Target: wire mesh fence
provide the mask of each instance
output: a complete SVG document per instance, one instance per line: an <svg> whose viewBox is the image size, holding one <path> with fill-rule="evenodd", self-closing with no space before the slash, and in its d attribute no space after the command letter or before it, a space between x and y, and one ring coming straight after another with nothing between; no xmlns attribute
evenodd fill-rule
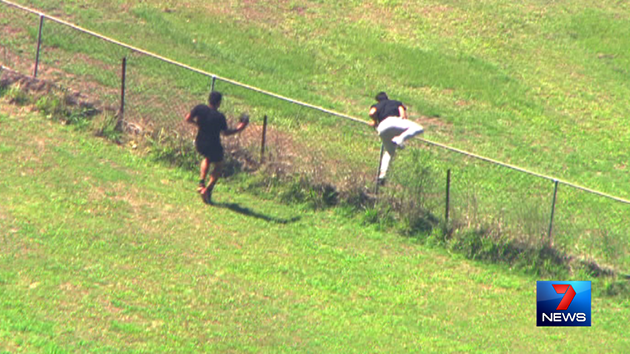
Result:
<svg viewBox="0 0 630 354"><path fill-rule="evenodd" d="M127 57L125 101L125 120L145 129L162 129L184 133L189 131L183 122L184 117L196 104L207 103L209 88L209 81L207 77L169 64L143 54L135 52Z"/></svg>
<svg viewBox="0 0 630 354"><path fill-rule="evenodd" d="M0 26L3 34L0 40L0 57L2 65L32 76L37 66L39 78L51 80L95 99L105 108L119 113L129 131L136 134L150 135L153 140L168 139L180 145L182 151L193 154L194 128L183 121L184 116L197 104L207 103L209 93L213 88L225 94L222 109L226 114L230 126L236 126L239 114L246 112L251 116L251 124L243 133L224 139L225 147L236 169L252 170L263 168L271 177L296 178L329 192L334 200L340 193L373 194L380 149L378 138L373 131L357 124L355 119L343 119L327 110L293 101L179 65L157 56L109 41L38 14L10 6L0 1ZM379 197L401 212L401 219L410 229L427 231L441 223L457 230L472 230L496 238L505 238L536 246L549 245L574 256L592 260L614 269L629 270L630 203L591 193L548 178L488 161L464 152L457 152L416 140L392 162L388 186L380 190ZM41 38L40 54L36 51Z"/></svg>
<svg viewBox="0 0 630 354"><path fill-rule="evenodd" d="M119 110L120 100L121 74L121 60L129 51L113 44L98 39L53 21L44 21L43 26L37 76L39 78L56 82L61 86L66 87L99 101L98 105L105 109L115 111Z"/></svg>
<svg viewBox="0 0 630 354"><path fill-rule="evenodd" d="M229 83L217 80L214 88L223 93L225 98L224 109L228 116L236 116L242 112L247 112L252 116L253 127L247 128L257 130L264 116L268 117L267 135L268 141L266 162L271 163L276 175L294 174L308 179L316 185L333 185L341 191L364 188L367 181L372 178L373 170L379 155L379 147L367 130L351 121L346 121L322 112L281 100ZM261 134L255 134L254 147L260 140Z"/></svg>
<svg viewBox="0 0 630 354"><path fill-rule="evenodd" d="M570 254L595 261L602 266L624 269L630 269L630 255L628 247L630 240L630 206L621 202L566 186L560 185L559 190L552 235L554 246Z"/></svg>
<svg viewBox="0 0 630 354"><path fill-rule="evenodd" d="M38 15L8 6L2 4L0 14L0 46L0 59L3 65L14 70L24 73L29 74L33 73L36 54L36 47L38 32L38 24L40 20Z"/></svg>
<svg viewBox="0 0 630 354"><path fill-rule="evenodd" d="M552 189L549 181L470 158L465 158L463 163L458 164L453 173L452 191L453 219L456 226L485 231L496 236L508 235L512 238L534 245L539 245L544 243L550 219L550 213L552 202Z"/></svg>
<svg viewBox="0 0 630 354"><path fill-rule="evenodd" d="M418 209L424 217L423 223L443 221L452 230L472 230L496 238L507 238L534 245L545 244L549 225L553 191L549 181L533 176L431 146L413 144L411 151L398 153L393 163L391 174L392 182L398 187L382 191L386 195L393 197L393 202L400 204L403 210Z"/></svg>

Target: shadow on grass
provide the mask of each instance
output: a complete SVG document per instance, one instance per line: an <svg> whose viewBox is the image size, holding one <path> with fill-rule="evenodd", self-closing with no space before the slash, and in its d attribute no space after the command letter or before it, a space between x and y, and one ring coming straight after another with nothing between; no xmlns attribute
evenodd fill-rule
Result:
<svg viewBox="0 0 630 354"><path fill-rule="evenodd" d="M281 224L287 224L297 222L302 218L300 216L294 217L289 219L279 218L263 214L246 207L244 207L236 203L214 203L213 206L228 209L240 214L247 216L252 217L266 221Z"/></svg>

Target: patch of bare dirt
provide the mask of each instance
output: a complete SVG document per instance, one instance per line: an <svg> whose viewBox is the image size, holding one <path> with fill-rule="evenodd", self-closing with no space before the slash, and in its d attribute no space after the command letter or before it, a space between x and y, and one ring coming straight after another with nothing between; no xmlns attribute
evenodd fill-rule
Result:
<svg viewBox="0 0 630 354"><path fill-rule="evenodd" d="M273 2L254 0L244 0L242 1L195 5L188 6L193 8L199 6L207 13L220 18L228 18L232 20L247 22L249 24L253 23L270 28L276 28L283 25L286 17L297 16L304 17L309 15L308 8L319 5L312 3L307 3L298 4L285 0L281 0Z"/></svg>
<svg viewBox="0 0 630 354"><path fill-rule="evenodd" d="M261 167L261 158L263 126L260 124L251 123L242 133L230 137L224 138L224 144L226 152L236 159L243 163L243 170L248 171L254 171ZM272 168L278 176L282 176L292 172L292 161L295 156L296 144L291 136L268 126L266 133L264 158L268 168Z"/></svg>
<svg viewBox="0 0 630 354"><path fill-rule="evenodd" d="M1 29L2 33L8 37L14 37L20 34L24 34L28 32L22 28L18 28L7 25L5 25L1 27Z"/></svg>
<svg viewBox="0 0 630 354"><path fill-rule="evenodd" d="M5 67L0 74L0 88L5 88L17 85L23 91L36 97L39 97L50 94L63 94L65 103L71 106L76 106L85 109L90 109L94 111L94 114L99 113L105 110L115 111L115 108L104 104L97 99L94 99L79 91L69 90L63 88L59 86L54 82L43 79L25 75ZM31 110L34 108L28 108Z"/></svg>
<svg viewBox="0 0 630 354"><path fill-rule="evenodd" d="M23 75L19 73L9 69L3 69L0 78L0 87L5 88L14 85L19 85L21 89L30 93L49 93L57 87L53 83Z"/></svg>
<svg viewBox="0 0 630 354"><path fill-rule="evenodd" d="M416 122L425 128L425 130L431 130L431 128L450 128L451 124L444 121L439 117L434 116L432 117L422 115L418 116L411 114L410 119Z"/></svg>

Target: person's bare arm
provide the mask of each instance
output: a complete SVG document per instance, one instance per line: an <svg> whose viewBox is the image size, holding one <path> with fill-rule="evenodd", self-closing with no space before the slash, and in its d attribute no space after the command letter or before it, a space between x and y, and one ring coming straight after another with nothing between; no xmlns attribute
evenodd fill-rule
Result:
<svg viewBox="0 0 630 354"><path fill-rule="evenodd" d="M190 112L185 116L185 118L184 119L186 123L189 123L196 124L196 120L195 122L194 118Z"/></svg>
<svg viewBox="0 0 630 354"><path fill-rule="evenodd" d="M247 125L247 123L242 122L240 123L239 123L235 129L228 129L223 131L223 135L226 136L234 135L234 134L238 133L244 129Z"/></svg>
<svg viewBox="0 0 630 354"><path fill-rule="evenodd" d="M398 107L399 112L399 116L403 119L408 119L407 114L406 108L402 105Z"/></svg>
<svg viewBox="0 0 630 354"><path fill-rule="evenodd" d="M376 127L377 123L376 113L377 111L376 107L371 107L370 112L369 110L369 115L372 119L372 121L367 123L372 127Z"/></svg>
<svg viewBox="0 0 630 354"><path fill-rule="evenodd" d="M229 136L240 132L240 131L244 130L249 123L249 121L247 120L240 122L235 129L228 129L223 131L223 135L225 136Z"/></svg>

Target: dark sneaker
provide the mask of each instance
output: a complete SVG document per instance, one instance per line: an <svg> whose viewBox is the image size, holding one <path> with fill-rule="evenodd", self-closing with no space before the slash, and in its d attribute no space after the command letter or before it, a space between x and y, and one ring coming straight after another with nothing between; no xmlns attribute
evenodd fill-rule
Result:
<svg viewBox="0 0 630 354"><path fill-rule="evenodd" d="M384 186L385 184L386 179L384 177L382 178L379 177L377 180L379 186Z"/></svg>
<svg viewBox="0 0 630 354"><path fill-rule="evenodd" d="M211 199L212 195L212 189L208 188L206 188L206 190L201 194L203 199L204 203L212 205L213 203Z"/></svg>
<svg viewBox="0 0 630 354"><path fill-rule="evenodd" d="M197 192L200 193L206 188L205 181L201 180L198 185Z"/></svg>
<svg viewBox="0 0 630 354"><path fill-rule="evenodd" d="M199 195L200 195L203 202L207 204L206 198L206 194L205 194L203 189L199 191Z"/></svg>

